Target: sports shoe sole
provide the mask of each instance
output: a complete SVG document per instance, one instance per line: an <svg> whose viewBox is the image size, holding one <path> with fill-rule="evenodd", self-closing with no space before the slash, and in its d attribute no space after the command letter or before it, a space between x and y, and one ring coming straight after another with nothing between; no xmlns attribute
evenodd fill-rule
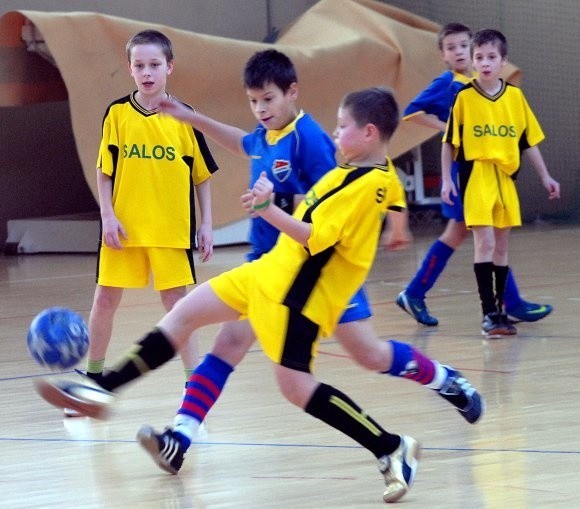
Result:
<svg viewBox="0 0 580 509"><path fill-rule="evenodd" d="M163 470L173 475L177 475L178 471L165 462L162 461L160 457L159 442L153 428L149 426L145 425L138 430L137 439L142 448L147 452L158 466Z"/></svg>
<svg viewBox="0 0 580 509"><path fill-rule="evenodd" d="M516 330L515 332L499 328L487 332L483 330L480 333L488 339L501 339L506 337L518 335Z"/></svg>
<svg viewBox="0 0 580 509"><path fill-rule="evenodd" d="M38 380L34 382L37 393L46 401L50 404L58 408L64 409L65 408L73 410L84 416L103 420L108 418L109 414L109 410L105 402L98 401L83 400L75 397L66 391L67 384L52 383L45 380ZM82 386L88 391L93 394L100 393L101 397L108 396L102 391L88 387Z"/></svg>

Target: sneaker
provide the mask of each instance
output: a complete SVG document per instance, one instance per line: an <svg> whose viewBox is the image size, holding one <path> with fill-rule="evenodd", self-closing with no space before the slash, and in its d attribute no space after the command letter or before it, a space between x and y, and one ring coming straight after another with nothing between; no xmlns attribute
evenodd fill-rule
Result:
<svg viewBox="0 0 580 509"><path fill-rule="evenodd" d="M401 444L395 451L388 455L382 456L379 460L379 469L384 477L387 488L383 495L383 500L388 503L394 502L398 500L406 494L412 485L418 464L420 445L416 440L408 436L401 436Z"/></svg>
<svg viewBox="0 0 580 509"><path fill-rule="evenodd" d="M489 339L496 339L517 334L517 328L507 319L507 315L495 312L484 315L482 323L482 334Z"/></svg>
<svg viewBox="0 0 580 509"><path fill-rule="evenodd" d="M97 373L95 374L86 372L76 368L74 368L74 372L80 376L85 380L90 380L98 384L99 384L100 380L102 376L102 373ZM71 418L86 417L78 411L71 408L64 408L64 418Z"/></svg>
<svg viewBox="0 0 580 509"><path fill-rule="evenodd" d="M508 317L513 323L524 322L534 322L543 319L553 311L553 307L550 305L545 305L537 304L521 300L519 304L514 308L510 310L506 309Z"/></svg>
<svg viewBox="0 0 580 509"><path fill-rule="evenodd" d="M175 437L175 433L168 427L162 434L157 434L152 427L145 425L138 430L137 437L139 443L153 459L160 468L172 474L176 475L183 464L185 451L183 449L179 440Z"/></svg>
<svg viewBox="0 0 580 509"><path fill-rule="evenodd" d="M82 415L98 419L106 419L109 413L109 408L114 400L114 394L101 388L95 384L84 383L84 384L60 380L52 382L45 380L37 380L35 383L35 388L39 395L49 403L59 408L68 408L77 411Z"/></svg>
<svg viewBox="0 0 580 509"><path fill-rule="evenodd" d="M448 374L447 378L440 389L437 391L439 395L455 406L460 414L468 423L473 424L479 421L484 412L485 406L484 400L473 386L464 378L460 372L449 366L442 366L447 370Z"/></svg>
<svg viewBox="0 0 580 509"><path fill-rule="evenodd" d="M418 322L427 326L438 326L438 319L429 314L423 298L415 298L408 296L408 295L405 289L397 296L396 303L397 305L411 316Z"/></svg>

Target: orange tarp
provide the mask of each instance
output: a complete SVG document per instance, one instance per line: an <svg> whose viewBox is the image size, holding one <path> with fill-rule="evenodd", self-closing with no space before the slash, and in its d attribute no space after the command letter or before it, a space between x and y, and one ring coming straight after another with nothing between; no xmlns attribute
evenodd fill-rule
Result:
<svg viewBox="0 0 580 509"><path fill-rule="evenodd" d="M130 92L136 87L128 72L124 48L127 41L135 32L148 28L158 29L170 37L174 45L177 66L168 83L168 91L203 112L225 122L250 130L256 126L242 86L241 75L246 61L254 52L267 48L268 44L223 38L94 13L17 11L5 14L0 20L0 91L0 106L66 99L68 93L74 136L86 179L96 198L95 165L103 114L111 101ZM436 42L437 24L399 9L370 0L321 0L283 31L275 46L293 59L298 71L300 90L300 106L315 117L329 133L333 131L338 102L345 93L369 86L382 85L391 86L402 108L443 69ZM210 144L221 169L215 176L213 187L215 227L243 218L238 199L247 184L247 163ZM405 123L397 131L390 145L390 156L395 157L433 136L432 131ZM27 50L22 38L23 26L27 33L34 32L49 58ZM518 81L519 71L509 64L505 77Z"/></svg>

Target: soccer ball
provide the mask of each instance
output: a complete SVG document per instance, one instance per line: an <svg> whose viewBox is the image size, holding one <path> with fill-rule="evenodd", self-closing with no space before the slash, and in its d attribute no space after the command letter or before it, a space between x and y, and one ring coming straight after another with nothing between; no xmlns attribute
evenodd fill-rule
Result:
<svg viewBox="0 0 580 509"><path fill-rule="evenodd" d="M37 363L53 370L61 370L69 368L77 364L84 356L88 350L89 342L88 330L85 322L81 316L72 310L61 307L53 307L41 311L32 321L28 330L27 339L28 350Z"/></svg>

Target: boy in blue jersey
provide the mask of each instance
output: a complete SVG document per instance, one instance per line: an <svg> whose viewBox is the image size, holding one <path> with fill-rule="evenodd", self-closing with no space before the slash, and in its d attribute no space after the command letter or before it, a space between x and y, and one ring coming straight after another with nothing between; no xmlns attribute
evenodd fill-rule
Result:
<svg viewBox="0 0 580 509"><path fill-rule="evenodd" d="M450 68L439 76L406 107L403 116L403 120L444 132L452 103L458 91L473 78L470 50L471 30L461 23L449 23L442 28L437 37L442 58ZM443 271L449 259L466 239L468 231L465 225L461 200L459 196L454 196L451 204L443 202L441 206L442 214L448 221L445 230L429 249L419 269L409 284L397 297L396 303L420 323L429 326L438 326L438 319L430 314L425 303L426 294L433 286ZM534 322L547 316L552 310L552 306L528 302L521 298L512 270L509 270L505 293L505 308L508 315L514 321ZM451 176L457 187L457 163L453 163Z"/></svg>
<svg viewBox="0 0 580 509"><path fill-rule="evenodd" d="M407 242L406 215L398 213L405 204L404 191L393 164L387 157L389 141L399 122L399 111L393 95L388 89L376 87L348 94L340 104L335 133L336 143L347 162L326 173L309 191L291 216L275 204L274 185L263 171L252 188L242 195L242 204L252 217L259 216L282 232L275 246L258 259L228 271L195 288L117 363L112 371L103 376L100 387L63 381L39 381L36 388L44 399L56 406L69 405L91 417L103 417L112 399L111 392L169 361L186 342L192 331L209 324L245 318L254 330L265 354L272 361L276 382L286 399L307 413L355 440L375 456L386 485L383 501L394 502L406 494L413 481L418 462L419 444L414 438L387 432L351 399L335 387L318 381L311 372L319 339L332 333L350 297L364 282L372 265L379 241L380 228L386 212L392 246ZM483 400L474 388L455 370L428 358L410 345L393 340L385 341L374 336L353 338L344 336L338 339L355 361L369 369L415 381L431 389L454 406L469 423L476 423L484 413ZM184 409L193 417L196 408L208 410L215 402L234 367L216 355L210 354L190 379ZM167 431L158 435L147 426L138 433L140 442L164 471L176 474L182 465L185 451L191 442L185 429ZM267 109L266 119L275 118L276 108Z"/></svg>

